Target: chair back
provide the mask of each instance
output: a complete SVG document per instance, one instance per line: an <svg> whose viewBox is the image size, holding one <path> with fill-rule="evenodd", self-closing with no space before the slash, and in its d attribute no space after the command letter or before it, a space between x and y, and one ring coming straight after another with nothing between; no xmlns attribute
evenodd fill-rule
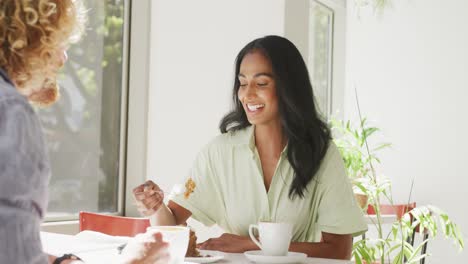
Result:
<svg viewBox="0 0 468 264"><path fill-rule="evenodd" d="M394 204L396 205L382 204L380 206L380 210L381 214L396 215L397 219L399 220L406 213L410 211L416 207L416 203L414 201L413 203L407 204ZM375 208L371 205L369 205L367 211L368 215L375 215Z"/></svg>
<svg viewBox="0 0 468 264"><path fill-rule="evenodd" d="M130 236L132 237L140 233L146 233L146 228L150 226L149 219L145 218L124 217L120 216L107 215L89 212L79 212L79 231L89 230L103 233L108 235L117 236Z"/></svg>

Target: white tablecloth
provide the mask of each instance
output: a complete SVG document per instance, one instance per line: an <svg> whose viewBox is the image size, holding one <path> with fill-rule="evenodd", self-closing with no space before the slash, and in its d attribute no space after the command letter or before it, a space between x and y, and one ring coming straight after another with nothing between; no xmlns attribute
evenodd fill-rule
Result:
<svg viewBox="0 0 468 264"><path fill-rule="evenodd" d="M41 238L43 245L44 251L50 254L57 255L61 255L65 253L73 253L79 256L87 263L116 263L119 257L117 249L118 246L126 242L130 238L126 237L116 237L94 232L84 231L74 236L44 232L41 232ZM216 263L252 263L242 254L236 254L224 253L225 258ZM314 264L351 264L351 261L336 260L313 258L309 258L303 263Z"/></svg>

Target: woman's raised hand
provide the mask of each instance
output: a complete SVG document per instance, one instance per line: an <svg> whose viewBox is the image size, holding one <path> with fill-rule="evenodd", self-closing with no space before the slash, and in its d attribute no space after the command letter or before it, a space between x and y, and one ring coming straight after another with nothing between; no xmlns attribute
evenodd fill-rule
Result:
<svg viewBox="0 0 468 264"><path fill-rule="evenodd" d="M159 186L152 181L149 180L133 189L133 195L136 202L137 208L140 213L146 216L149 216L155 213L163 204L164 197L164 193L159 187Z"/></svg>

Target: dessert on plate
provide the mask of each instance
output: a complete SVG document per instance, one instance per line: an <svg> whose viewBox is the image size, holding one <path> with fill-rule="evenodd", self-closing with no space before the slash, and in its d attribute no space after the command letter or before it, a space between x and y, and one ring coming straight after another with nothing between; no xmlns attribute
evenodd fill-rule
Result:
<svg viewBox="0 0 468 264"><path fill-rule="evenodd" d="M195 233L191 228L190 230L190 235L189 242L186 254L185 256L188 257L201 257L201 255L199 251L196 247L197 243L197 237Z"/></svg>

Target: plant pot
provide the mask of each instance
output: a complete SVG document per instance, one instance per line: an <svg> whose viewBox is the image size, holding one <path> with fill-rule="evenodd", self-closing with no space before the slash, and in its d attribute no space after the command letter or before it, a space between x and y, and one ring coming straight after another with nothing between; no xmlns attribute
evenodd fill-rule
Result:
<svg viewBox="0 0 468 264"><path fill-rule="evenodd" d="M354 193L355 198L360 208L364 210L365 209L367 209L368 201L368 196L364 194Z"/></svg>

